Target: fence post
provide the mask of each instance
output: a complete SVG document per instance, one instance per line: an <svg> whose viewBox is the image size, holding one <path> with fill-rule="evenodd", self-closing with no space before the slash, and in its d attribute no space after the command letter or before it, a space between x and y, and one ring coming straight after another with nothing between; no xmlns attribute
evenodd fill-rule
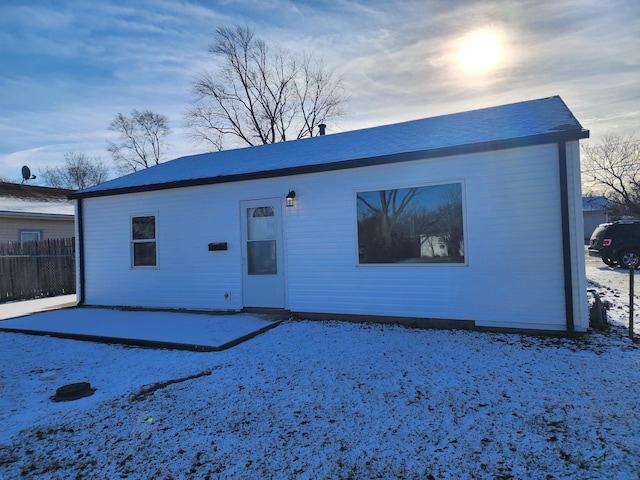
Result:
<svg viewBox="0 0 640 480"><path fill-rule="evenodd" d="M629 338L634 339L634 287L635 269L635 265L631 265L629 269Z"/></svg>

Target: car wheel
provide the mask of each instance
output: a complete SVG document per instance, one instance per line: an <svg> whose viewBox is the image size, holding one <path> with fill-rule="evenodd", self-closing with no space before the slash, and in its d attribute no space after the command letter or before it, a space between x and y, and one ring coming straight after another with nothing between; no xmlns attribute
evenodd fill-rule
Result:
<svg viewBox="0 0 640 480"><path fill-rule="evenodd" d="M632 250L625 250L620 256L618 261L621 267L628 269L632 268L636 268L636 269L640 267L640 255L638 251Z"/></svg>
<svg viewBox="0 0 640 480"><path fill-rule="evenodd" d="M602 260L607 266L611 267L615 266L615 262L611 259L608 257L603 257Z"/></svg>

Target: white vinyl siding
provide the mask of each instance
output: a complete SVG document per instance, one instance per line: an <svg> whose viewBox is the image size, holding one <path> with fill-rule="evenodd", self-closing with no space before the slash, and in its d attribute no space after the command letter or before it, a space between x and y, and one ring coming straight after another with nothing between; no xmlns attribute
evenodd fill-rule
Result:
<svg viewBox="0 0 640 480"><path fill-rule="evenodd" d="M225 310L242 309L242 266L240 222L240 201L279 197L283 200L290 189L296 191L295 206L283 209L285 261L285 309L300 312L471 320L480 326L565 330L564 281L557 144L546 145L312 174L84 199L86 304ZM445 183L463 181L465 218L465 265L440 264L424 268L408 268L404 265L358 266L355 191L375 191L392 186ZM130 270L129 216L145 210L157 211L163 223L157 258L162 268L155 270ZM583 267L575 267L574 286L578 330L586 328L586 309L580 305L586 289ZM571 203L578 187L579 167L573 145L570 157ZM207 246L211 242L228 242L228 251L209 252ZM577 212L572 210L571 231L581 233ZM572 256L579 256L576 242L572 242Z"/></svg>
<svg viewBox="0 0 640 480"><path fill-rule="evenodd" d="M289 308L293 311L471 320L485 326L565 329L564 287L557 145L517 149L326 173L289 179L289 185L296 188L296 208L287 209L287 223ZM449 182L456 179L464 179L466 213L465 252L467 267L441 265L428 268L408 268L403 265L357 267L356 248L351 248L356 242L354 191L382 189L392 183L405 184Z"/></svg>
<svg viewBox="0 0 640 480"><path fill-rule="evenodd" d="M569 217L571 240L572 245L571 252L573 291L574 322L576 331L586 331L589 326L589 320L586 279L586 270L584 258L584 242L583 238L584 224L581 183L580 158L580 148L578 140L566 143L569 209Z"/></svg>
<svg viewBox="0 0 640 480"><path fill-rule="evenodd" d="M90 305L125 305L146 307L227 310L241 309L239 230L239 205L225 200L226 188L194 187L82 200L84 224L86 303ZM130 216L152 209L157 212L161 225L158 240L158 269L131 269ZM228 251L208 252L210 242L228 242Z"/></svg>

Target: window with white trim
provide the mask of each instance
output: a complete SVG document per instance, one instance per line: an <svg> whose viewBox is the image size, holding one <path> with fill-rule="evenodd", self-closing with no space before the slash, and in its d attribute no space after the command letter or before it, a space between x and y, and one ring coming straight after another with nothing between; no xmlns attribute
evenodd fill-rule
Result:
<svg viewBox="0 0 640 480"><path fill-rule="evenodd" d="M387 190L356 192L357 214L358 258L359 264L406 264L465 263L463 207L463 190L461 182Z"/></svg>
<svg viewBox="0 0 640 480"><path fill-rule="evenodd" d="M157 228L156 215L146 215L142 216L131 216L131 233L132 255L132 261L133 267L153 267L157 266L157 251L156 238Z"/></svg>
<svg viewBox="0 0 640 480"><path fill-rule="evenodd" d="M38 241L42 239L42 231L40 230L20 230L19 233L19 238L21 243L23 243L29 241Z"/></svg>

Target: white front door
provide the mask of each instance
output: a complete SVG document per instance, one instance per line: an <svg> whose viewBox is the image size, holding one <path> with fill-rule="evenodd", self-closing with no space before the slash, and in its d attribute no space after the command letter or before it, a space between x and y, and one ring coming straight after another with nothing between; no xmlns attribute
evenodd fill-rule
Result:
<svg viewBox="0 0 640 480"><path fill-rule="evenodd" d="M241 202L241 217L243 252L242 256L243 270L243 307L284 308L284 269L282 235L282 202L280 198Z"/></svg>

